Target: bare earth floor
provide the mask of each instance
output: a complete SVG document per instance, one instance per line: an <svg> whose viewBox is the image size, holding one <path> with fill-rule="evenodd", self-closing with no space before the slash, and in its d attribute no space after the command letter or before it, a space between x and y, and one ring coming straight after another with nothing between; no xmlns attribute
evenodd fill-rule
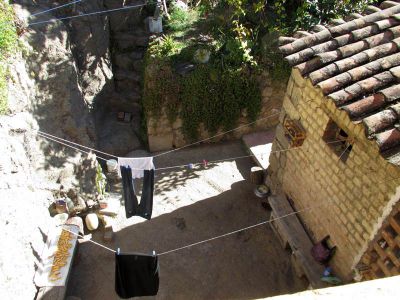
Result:
<svg viewBox="0 0 400 300"><path fill-rule="evenodd" d="M249 157L210 165L206 168L198 167L192 170L185 168L162 171L156 171L156 192L154 202L153 218L149 221L136 217L120 221L115 226L114 242L104 243L115 250L119 246L123 252L150 253L153 249L159 253L248 226L269 219L269 213L262 208L260 199L253 194L254 187L248 180L250 169L253 163ZM159 257L160 267L160 289L156 299L254 299L300 291L306 288L305 283L296 276L291 266L289 253L282 249L277 239L267 224L223 238L165 255ZM89 242L82 242L80 246L77 262L73 269L68 287L68 295L79 297L83 300L92 299L119 299L114 290L114 254ZM223 144L185 149L156 159L156 167L161 167L199 162L204 159L214 160L247 155L240 142L232 142ZM94 234L94 239L104 244L99 234Z"/></svg>

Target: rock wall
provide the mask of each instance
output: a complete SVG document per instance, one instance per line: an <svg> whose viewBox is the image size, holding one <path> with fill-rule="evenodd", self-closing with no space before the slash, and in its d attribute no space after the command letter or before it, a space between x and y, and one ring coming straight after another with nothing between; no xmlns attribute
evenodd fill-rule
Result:
<svg viewBox="0 0 400 300"><path fill-rule="evenodd" d="M66 191L73 189L85 197L92 197L95 192L95 171L94 167L97 163L95 157L62 147L58 144L42 138L37 135L38 130L51 133L60 137L90 146L96 144L96 133L91 112L90 91L100 90L98 83L94 88L86 86L79 66L83 63L74 56L71 40L66 27L62 23L29 28L20 38L20 48L10 60L10 70L8 103L10 113L0 117L0 150L2 154L0 158L0 238L2 242L0 257L0 295L2 299L34 299L37 290L33 280L49 227L54 226L48 210L50 204L62 189ZM43 6L16 5L14 7L18 18L23 19L30 14L29 9L44 9ZM86 76L98 73L99 69L108 72L104 64L100 64L98 68L87 67ZM98 76L95 82L106 82L105 77Z"/></svg>
<svg viewBox="0 0 400 300"><path fill-rule="evenodd" d="M258 79L262 99L261 110L257 118L261 120L250 126L243 126L251 122L247 118L247 113L243 111L237 123L237 127L242 127L239 129L212 139L210 142L217 142L223 140L239 139L245 134L271 128L278 124L279 112L282 105L282 100L284 95L286 83L278 82L272 80L268 73L264 72ZM178 117L175 122L171 124L164 110L161 116L156 118L149 116L147 118L147 132L150 151L161 151L181 147L190 143L185 137L182 131L182 120ZM208 139L211 136L208 131L201 126L198 140ZM214 136L224 131L219 130Z"/></svg>

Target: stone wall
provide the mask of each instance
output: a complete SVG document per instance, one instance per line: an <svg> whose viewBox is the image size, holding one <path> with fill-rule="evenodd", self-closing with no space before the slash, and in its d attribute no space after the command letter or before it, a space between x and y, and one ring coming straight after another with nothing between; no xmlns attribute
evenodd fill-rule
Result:
<svg viewBox="0 0 400 300"><path fill-rule="evenodd" d="M293 70L287 88L272 150L277 151L291 148L285 135L282 123L284 119L298 120L305 131L306 137L302 146L291 151L277 152L271 154L267 182L275 193L283 192L293 201L296 211L313 206L311 210L299 214L315 242L329 234L333 243L337 246L337 251L331 262L338 275L345 279L353 278L352 271L383 222L384 218L389 214L393 205L397 200L396 189L400 184L400 169L389 163L379 154L377 145L366 138L363 125L352 123L344 111L336 109L335 104L327 98L308 81L302 78L298 71ZM353 142L353 147L347 159L344 163L322 138L330 119L346 131Z"/></svg>
<svg viewBox="0 0 400 300"><path fill-rule="evenodd" d="M250 122L247 118L246 112L242 111L241 116L238 121L237 127L241 126L243 127L230 133L222 135L209 141L216 142L223 140L239 139L245 134L262 130L273 127L278 123L279 113L281 107L286 85L286 83L273 81L266 72L258 78L262 98L261 111L256 119L262 119L251 126L242 126ZM178 117L175 122L171 124L164 110L161 117L153 118L150 116L147 117L147 134L150 151L161 151L181 147L190 143L185 137L182 131L182 120ZM201 126L198 140L208 139L211 135ZM219 130L214 136L224 131Z"/></svg>

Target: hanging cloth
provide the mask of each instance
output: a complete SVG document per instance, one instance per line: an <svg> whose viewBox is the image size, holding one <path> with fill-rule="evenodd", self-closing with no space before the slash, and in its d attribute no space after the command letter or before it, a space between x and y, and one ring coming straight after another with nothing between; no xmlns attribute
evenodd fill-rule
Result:
<svg viewBox="0 0 400 300"><path fill-rule="evenodd" d="M159 264L157 255L149 255L130 253L120 253L118 250L115 255L115 290L119 297L125 299L133 297L146 296L152 296L157 295L159 287Z"/></svg>
<svg viewBox="0 0 400 300"><path fill-rule="evenodd" d="M151 219L153 203L154 183L154 175L155 169L153 161L153 157L131 158L119 157L118 162L120 174L122 178L123 188L123 194L125 201L125 205L126 217L129 218L136 215L147 219ZM135 192L133 179L137 179L139 178L143 178L141 199L140 198L140 205Z"/></svg>
<svg viewBox="0 0 400 300"><path fill-rule="evenodd" d="M144 176L142 186L142 192L140 201L140 205L137 198L135 193L134 184L130 167L121 166L120 170L121 172L123 188L123 194L125 202L125 206L126 218L129 218L133 216L140 216L146 219L151 219L153 204L154 178L154 170L144 170Z"/></svg>
<svg viewBox="0 0 400 300"><path fill-rule="evenodd" d="M118 164L119 168L118 169L122 166L126 167L130 167L132 172L132 177L133 179L140 178L144 177L144 171L147 170L153 170L155 169L153 161L153 157L132 158L128 157L118 157Z"/></svg>

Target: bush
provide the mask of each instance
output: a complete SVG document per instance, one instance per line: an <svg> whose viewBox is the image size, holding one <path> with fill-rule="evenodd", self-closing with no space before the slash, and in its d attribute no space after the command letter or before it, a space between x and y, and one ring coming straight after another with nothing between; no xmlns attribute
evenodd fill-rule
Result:
<svg viewBox="0 0 400 300"><path fill-rule="evenodd" d="M196 9L192 9L184 10L178 7L173 7L170 13L170 19L166 21L166 28L171 32L184 32L188 30L198 19L199 15L198 11Z"/></svg>
<svg viewBox="0 0 400 300"><path fill-rule="evenodd" d="M8 69L7 64L7 60L11 52L14 51L17 44L17 36L16 29L14 21L14 15L12 10L10 6L5 1L1 0L0 5L0 114L4 114L7 113L7 72Z"/></svg>

